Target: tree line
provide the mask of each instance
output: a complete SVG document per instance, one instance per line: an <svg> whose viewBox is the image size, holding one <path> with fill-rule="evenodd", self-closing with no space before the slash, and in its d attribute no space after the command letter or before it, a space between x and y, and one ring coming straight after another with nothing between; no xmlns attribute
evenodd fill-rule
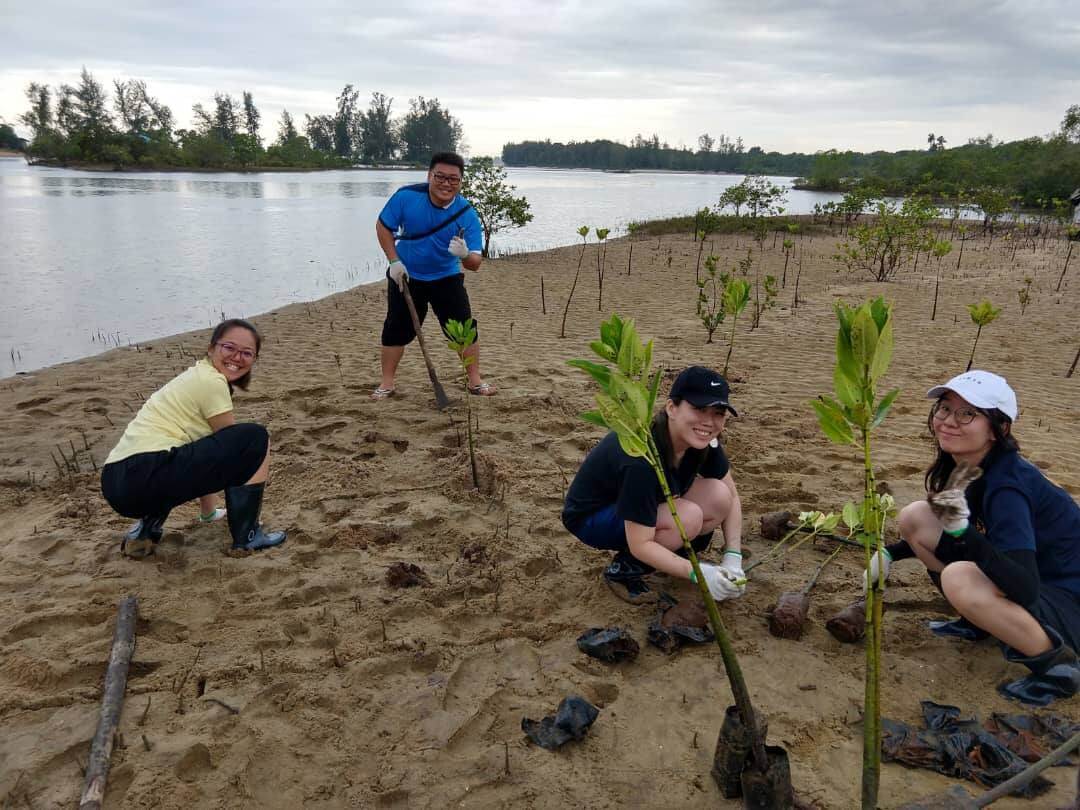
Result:
<svg viewBox="0 0 1080 810"><path fill-rule="evenodd" d="M903 196L918 194L938 199L970 198L991 188L1002 197L1023 207L1050 209L1080 184L1080 104L1069 107L1058 132L1006 143L995 140L992 135L972 139L965 145L947 149L945 136L929 134L926 149L868 153L828 150L813 154L768 152L757 146L745 148L741 138L699 136L696 150L686 147L673 147L656 136L636 135L628 144L610 140L561 143L549 140L508 143L501 150L505 165L608 170L659 170L739 173L750 175L782 175L799 177L796 188L841 192L864 185L881 194Z"/></svg>
<svg viewBox="0 0 1080 810"><path fill-rule="evenodd" d="M142 80L114 80L111 102L105 87L84 67L76 86L64 84L56 88L32 81L25 91L30 108L17 119L33 133L27 152L36 161L52 163L103 163L117 166L217 168L339 168L357 164L425 164L433 152L463 148L462 124L435 98L417 97L409 100L409 110L397 118L392 114L393 99L374 91L366 109L361 106L357 88L345 84L332 113L305 116L301 128L287 109L282 111L274 140L264 145L261 130L262 117L251 92L244 91L240 98L221 92L215 93L211 104L194 104L191 128L177 128L172 110L149 92Z"/></svg>
<svg viewBox="0 0 1080 810"><path fill-rule="evenodd" d="M1052 209L1055 200L1065 200L1080 183L1080 113L1073 113L1072 120L1067 113L1060 130L1045 137L1036 136L1012 142L997 141L992 135L970 139L965 145L946 149L943 136L929 135L929 149L864 154L831 150L817 154L804 182L798 186L816 190L845 191L861 184L892 196L922 194L941 200L974 196L988 189L1025 208Z"/></svg>
<svg viewBox="0 0 1080 810"><path fill-rule="evenodd" d="M603 140L563 143L546 141L527 141L505 144L502 150L503 163L510 166L537 166L561 168L582 168L617 171L632 170L655 170L721 172L806 176L813 165L814 156L797 153L766 152L757 145L746 149L741 138L728 139L725 134L715 138L707 134L700 136L697 151L684 147L673 147L655 134L648 138L638 134L627 144L610 140Z"/></svg>

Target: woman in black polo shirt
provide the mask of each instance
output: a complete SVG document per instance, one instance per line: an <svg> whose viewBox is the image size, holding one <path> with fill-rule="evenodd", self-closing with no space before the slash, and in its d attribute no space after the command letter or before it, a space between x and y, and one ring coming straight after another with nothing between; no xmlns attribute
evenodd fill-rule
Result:
<svg viewBox="0 0 1080 810"><path fill-rule="evenodd" d="M726 545L721 565L702 564L703 575L715 599L740 597L746 588L741 561L741 505L728 461L717 439L724 429L728 413L738 416L728 401L729 384L716 372L697 365L684 370L674 382L664 409L655 416L651 430L665 462L667 478L682 522L697 552L707 549L715 529L720 528ZM602 576L618 597L636 605L656 601L656 595L641 578L655 570L686 579L692 578L692 568L683 551L681 538L663 496L656 474L646 460L626 455L612 431L587 456L568 491L562 517L565 527L590 547L616 552Z"/></svg>
<svg viewBox="0 0 1080 810"><path fill-rule="evenodd" d="M928 498L906 506L898 517L902 540L873 558L868 576L873 580L895 560L917 556L961 618L946 622L931 622L931 631L940 636L976 640L992 635L1003 644L1006 659L1026 665L1032 674L999 687L1003 695L1039 706L1080 691L1080 668L1075 651L1080 643L1080 506L1021 455L1011 427L1018 414L1015 393L1002 377L985 371L969 371L929 390L928 397L936 400L927 423L937 445L937 457L925 476ZM963 471L962 464L980 474L973 482L949 478Z"/></svg>

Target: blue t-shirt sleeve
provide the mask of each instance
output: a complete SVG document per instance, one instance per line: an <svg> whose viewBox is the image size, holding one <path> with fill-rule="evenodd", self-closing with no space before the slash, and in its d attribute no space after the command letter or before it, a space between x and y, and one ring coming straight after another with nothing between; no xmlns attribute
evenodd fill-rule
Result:
<svg viewBox="0 0 1080 810"><path fill-rule="evenodd" d="M1005 552L1021 550L1036 551L1036 545L1032 514L1031 503L1021 490L1009 487L997 490L988 496L985 503L986 536L990 542L998 551Z"/></svg>
<svg viewBox="0 0 1080 810"><path fill-rule="evenodd" d="M379 215L379 221L391 231L396 233L401 225L403 220L403 196L400 192L396 192L387 201Z"/></svg>
<svg viewBox="0 0 1080 810"><path fill-rule="evenodd" d="M468 247L471 252L481 252L483 248L483 233L481 224L479 218L474 209L470 208L471 209L462 216L465 221L463 227L465 232L463 237Z"/></svg>

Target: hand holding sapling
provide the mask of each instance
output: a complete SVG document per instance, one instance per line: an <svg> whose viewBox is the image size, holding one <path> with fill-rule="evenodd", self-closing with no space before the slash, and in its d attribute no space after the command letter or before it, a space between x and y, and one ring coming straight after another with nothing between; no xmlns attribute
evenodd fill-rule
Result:
<svg viewBox="0 0 1080 810"><path fill-rule="evenodd" d="M740 596L745 592L747 579L742 567L742 556L741 552L730 550L724 552L720 567L726 574L731 581L738 586Z"/></svg>
<svg viewBox="0 0 1080 810"><path fill-rule="evenodd" d="M742 580L744 584L740 587L726 570L720 566L701 562L700 566L704 580L712 597L718 601L740 597L745 589L745 578ZM696 575L692 571L691 580L697 582Z"/></svg>

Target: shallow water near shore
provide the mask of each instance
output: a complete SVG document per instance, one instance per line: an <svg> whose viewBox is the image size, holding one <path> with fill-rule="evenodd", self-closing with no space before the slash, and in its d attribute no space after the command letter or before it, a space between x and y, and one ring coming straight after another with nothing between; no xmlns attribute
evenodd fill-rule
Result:
<svg viewBox="0 0 1080 810"><path fill-rule="evenodd" d="M425 172L347 171L250 174L90 172L28 166L22 159L0 159L0 290L0 378L87 356L110 348L210 325L225 316L249 316L290 303L313 300L382 277L385 262L374 238L374 222L387 197L399 186L424 180ZM509 180L529 199L535 219L527 227L498 234L492 248L504 254L574 244L579 226L610 227L613 237L622 234L630 221L686 214L715 202L725 188L741 181L742 175L617 173L577 170L509 169ZM809 213L815 203L840 198L833 194L789 190L787 213ZM789 187L793 178L770 178Z"/></svg>

